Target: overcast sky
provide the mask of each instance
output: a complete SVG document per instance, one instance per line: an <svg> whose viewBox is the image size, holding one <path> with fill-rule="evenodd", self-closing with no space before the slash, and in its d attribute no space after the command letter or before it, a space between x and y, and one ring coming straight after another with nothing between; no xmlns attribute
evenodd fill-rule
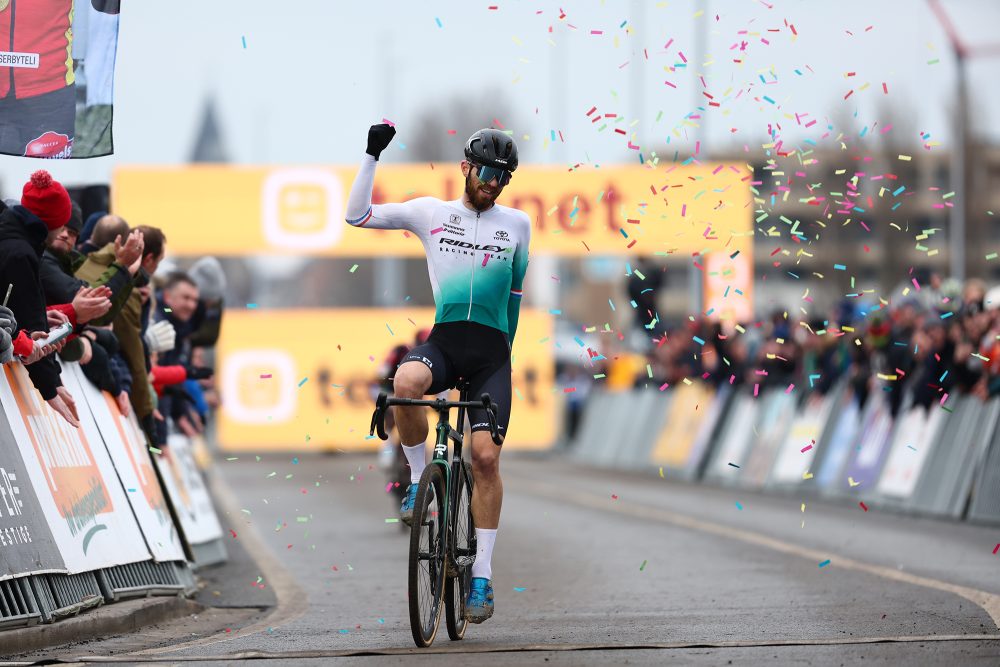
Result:
<svg viewBox="0 0 1000 667"><path fill-rule="evenodd" d="M116 83L115 157L45 165L68 184L106 181L115 164L178 164L188 160L205 95L215 94L229 154L235 163L355 163L364 149L367 126L386 117L397 123L400 132L386 158L403 162L418 117L430 110L448 118L449 102L459 96L472 100L503 99L522 151L522 163L621 162L639 157L626 144L678 148L683 156L692 153L695 128L683 126L685 118L709 102L704 151L758 146L767 141L768 123L780 123L786 144L820 139L829 124L857 115L855 132L881 119L883 105L893 106L906 117L892 131L919 150L921 131L948 149L955 82L955 64L945 35L923 0L713 0L626 1L464 0L413 2L314 0L136 0L123 3ZM1000 56L969 63L974 129L1000 142ZM990 0L943 0L964 39L973 45L999 44L1000 3ZM4 195L13 197L38 161L0 156ZM614 113L627 119L600 132L587 113L595 105L599 114ZM708 33L707 56L698 63L695 33L702 24ZM560 130L567 143L554 148L545 140Z"/></svg>

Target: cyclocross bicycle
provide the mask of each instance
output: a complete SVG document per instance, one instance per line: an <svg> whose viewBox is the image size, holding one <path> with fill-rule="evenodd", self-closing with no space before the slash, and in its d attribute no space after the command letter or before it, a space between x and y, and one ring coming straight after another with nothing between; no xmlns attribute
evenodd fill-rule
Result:
<svg viewBox="0 0 1000 667"><path fill-rule="evenodd" d="M390 398L384 392L379 394L371 423L370 434L377 432L381 440L389 439L384 429L384 415L389 406L427 406L439 413L433 459L424 470L419 481L411 527L408 572L408 591L411 632L417 647L429 647L433 642L439 629L443 599L448 635L453 641L462 639L469 623L465 616L465 604L471 584L471 568L476 555L476 538L471 506L473 479L470 465L462 457L463 429L466 409L483 408L486 413L492 439L497 445L501 444L494 404L485 392L478 401L469 401L468 383L459 383L460 401L449 401L441 398L429 400ZM458 408L458 431L448 422L451 408ZM451 458L447 455L449 438L454 442Z"/></svg>

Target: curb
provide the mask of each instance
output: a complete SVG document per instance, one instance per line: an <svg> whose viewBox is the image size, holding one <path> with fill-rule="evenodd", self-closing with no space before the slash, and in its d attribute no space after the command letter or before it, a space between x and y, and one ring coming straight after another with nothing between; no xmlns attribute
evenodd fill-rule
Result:
<svg viewBox="0 0 1000 667"><path fill-rule="evenodd" d="M7 630L0 634L0 645L4 649L0 653L13 654L32 652L71 643L102 638L112 635L135 632L146 626L204 611L204 606L180 596L127 600L91 609L80 615L60 620L50 624L41 624L23 628Z"/></svg>

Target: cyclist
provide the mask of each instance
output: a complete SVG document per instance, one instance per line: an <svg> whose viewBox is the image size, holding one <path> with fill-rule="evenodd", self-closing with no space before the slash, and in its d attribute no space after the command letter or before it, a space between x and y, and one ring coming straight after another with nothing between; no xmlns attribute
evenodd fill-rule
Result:
<svg viewBox="0 0 1000 667"><path fill-rule="evenodd" d="M500 436L506 435L511 409L511 347L515 335L528 256L530 220L526 213L494 203L519 165L515 142L501 130L485 129L475 132L466 143L461 169L466 182L462 198L448 202L426 196L399 203L371 205L376 162L393 137L396 129L386 123L370 127L366 153L351 190L347 207L347 222L353 226L380 229L405 229L419 237L425 249L436 308L435 323L427 342L410 351L395 373L394 392L397 397L417 398L449 389L461 378L469 381L472 397L487 391L495 402ZM499 469L500 448L492 442L485 410L469 410L472 433L472 462L474 481L472 511L476 527L477 553L472 569L472 586L466 605L466 619L479 624L494 613L491 560L499 521L503 492ZM412 477L400 512L403 522L411 522L418 481L426 465L427 416L423 407L396 407L396 422Z"/></svg>

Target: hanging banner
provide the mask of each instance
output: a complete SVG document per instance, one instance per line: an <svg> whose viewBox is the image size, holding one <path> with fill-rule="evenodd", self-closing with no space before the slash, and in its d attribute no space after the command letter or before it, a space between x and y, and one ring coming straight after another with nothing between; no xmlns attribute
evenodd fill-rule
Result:
<svg viewBox="0 0 1000 667"><path fill-rule="evenodd" d="M27 480L34 488L68 573L76 573L146 560L151 558L92 415L88 409L78 409L81 425L79 429L74 428L46 404L33 386L23 365L15 363L2 366L7 381L0 384L0 398L16 443L20 443L28 475ZM68 392L79 400L84 393L75 373L63 371L62 380Z"/></svg>
<svg viewBox="0 0 1000 667"><path fill-rule="evenodd" d="M221 538L223 533L210 495L195 461L190 442L186 437L180 434L170 434L168 438L167 447L154 458L162 476L166 487L181 522L181 527L188 542L193 545L203 544Z"/></svg>
<svg viewBox="0 0 1000 667"><path fill-rule="evenodd" d="M29 2L4 0L0 4L0 153L39 158L85 158L112 154L113 85L119 21L119 0L33 0Z"/></svg>
<svg viewBox="0 0 1000 667"><path fill-rule="evenodd" d="M219 387L225 400L219 413L218 446L229 451L287 450L292 451L351 450L374 450L382 441L367 435L378 390L379 368L391 349L399 344L412 346L417 328L430 327L434 320L434 309L371 308L262 311L254 310L228 310L225 315L225 324L217 349ZM556 430L552 344L553 318L547 313L524 309L520 315L513 354L513 393L510 425L504 448L543 449L555 442Z"/></svg>
<svg viewBox="0 0 1000 667"><path fill-rule="evenodd" d="M65 571L65 565L27 472L27 468L9 422L8 410L0 409L0 580L24 575ZM0 373L0 403L8 406L8 398L11 394L4 371Z"/></svg>
<svg viewBox="0 0 1000 667"><path fill-rule="evenodd" d="M184 551L147 449L146 440L138 424L134 412L130 412L127 418L122 415L113 397L109 394L100 390L87 380L79 366L66 364L63 368L64 377L68 372L76 373L81 395L74 395L79 406L83 401L89 407L123 486L126 490L129 502L145 538L146 544L156 561L185 560Z"/></svg>

